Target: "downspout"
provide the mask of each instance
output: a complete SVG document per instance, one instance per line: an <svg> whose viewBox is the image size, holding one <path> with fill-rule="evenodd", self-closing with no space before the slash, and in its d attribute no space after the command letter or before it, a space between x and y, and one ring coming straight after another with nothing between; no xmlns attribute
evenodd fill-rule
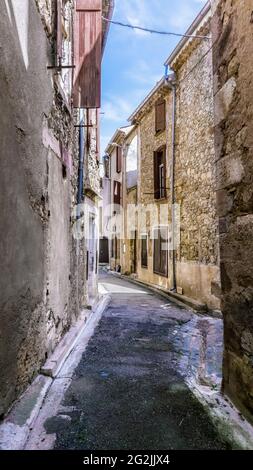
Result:
<svg viewBox="0 0 253 470"><path fill-rule="evenodd" d="M175 238L175 171L176 149L176 120L177 100L176 91L177 93L176 82L176 75L172 76L168 74L168 64L165 67L165 78L169 87L171 88L173 96L172 111L172 130L171 151L172 155L171 164L171 204L172 226L172 284L171 291L176 291L177 287L176 278L176 261Z"/></svg>
<svg viewBox="0 0 253 470"><path fill-rule="evenodd" d="M79 219L81 214L81 207L80 207L83 201L83 186L84 166L84 127L80 127L79 136L79 156L78 177L78 181L77 202L77 219ZM84 126L84 118L82 117L80 121L80 126Z"/></svg>

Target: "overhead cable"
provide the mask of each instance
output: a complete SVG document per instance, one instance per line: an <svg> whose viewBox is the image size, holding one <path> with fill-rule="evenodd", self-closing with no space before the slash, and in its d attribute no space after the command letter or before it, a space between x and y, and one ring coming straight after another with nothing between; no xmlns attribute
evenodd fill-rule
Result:
<svg viewBox="0 0 253 470"><path fill-rule="evenodd" d="M155 30L135 25L124 23L117 21L110 20L102 16L102 19L107 22L116 25L123 27L128 28L135 30L139 30L153 34L157 34L164 35L181 37L185 38L200 39L208 40L212 39L208 36L196 35L191 35L172 32Z"/></svg>

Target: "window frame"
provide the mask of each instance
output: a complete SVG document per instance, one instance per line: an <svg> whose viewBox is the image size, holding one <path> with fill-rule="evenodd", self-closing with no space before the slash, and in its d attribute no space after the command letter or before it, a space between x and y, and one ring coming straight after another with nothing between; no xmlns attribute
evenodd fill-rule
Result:
<svg viewBox="0 0 253 470"><path fill-rule="evenodd" d="M147 269L148 269L148 235L147 233L143 233L142 235L141 233L141 267ZM143 240L147 241L146 242L146 265L143 261Z"/></svg>
<svg viewBox="0 0 253 470"><path fill-rule="evenodd" d="M117 145L116 150L116 171L117 173L121 173L122 171L122 147L119 145Z"/></svg>
<svg viewBox="0 0 253 470"><path fill-rule="evenodd" d="M169 260L168 254L168 248L167 249L167 250L162 250L162 243L166 243L166 242L161 235L161 230L162 228L166 229L167 241L167 246L168 246L169 238L169 230L167 225L159 225L161 226L154 227L153 230L153 273L160 276L167 278L168 278L168 258ZM161 268L161 253L162 251L166 251L166 269L163 271ZM160 245L159 250L159 258L158 257L158 253L156 257L155 244L157 240L159 240ZM156 238L155 237L155 231L159 231L160 234L158 239ZM157 259L159 259L159 265L158 269L156 269L157 264L156 266Z"/></svg>
<svg viewBox="0 0 253 470"><path fill-rule="evenodd" d="M167 195L166 186L166 146L164 145L155 151L153 155L153 160L154 182L154 199L158 201L159 200L166 199ZM163 168L163 175L161 175L161 168ZM162 184L162 178L163 180L163 187Z"/></svg>

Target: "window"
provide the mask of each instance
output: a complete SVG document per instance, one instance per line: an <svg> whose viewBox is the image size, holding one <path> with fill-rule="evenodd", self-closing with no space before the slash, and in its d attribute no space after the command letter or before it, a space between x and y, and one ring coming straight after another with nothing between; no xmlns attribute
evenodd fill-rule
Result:
<svg viewBox="0 0 253 470"><path fill-rule="evenodd" d="M117 181L114 181L114 200L113 198L114 204L116 204L120 205L121 201L121 183Z"/></svg>
<svg viewBox="0 0 253 470"><path fill-rule="evenodd" d="M119 242L117 236L114 236L111 241L111 255L113 259L119 259L120 255L120 247Z"/></svg>
<svg viewBox="0 0 253 470"><path fill-rule="evenodd" d="M110 161L109 157L107 158L105 158L104 161L104 169L105 177L108 178L110 177Z"/></svg>
<svg viewBox="0 0 253 470"><path fill-rule="evenodd" d="M154 153L154 195L155 199L161 199L166 197L166 149L165 147L155 152Z"/></svg>
<svg viewBox="0 0 253 470"><path fill-rule="evenodd" d="M142 235L141 238L141 266L147 268L148 266L148 239L147 235Z"/></svg>
<svg viewBox="0 0 253 470"><path fill-rule="evenodd" d="M168 275L168 227L160 227L154 230L153 251L153 272L162 276L167 277Z"/></svg>
<svg viewBox="0 0 253 470"><path fill-rule="evenodd" d="M122 170L122 148L117 146L116 149L116 169L117 173L120 173Z"/></svg>
<svg viewBox="0 0 253 470"><path fill-rule="evenodd" d="M164 99L160 99L162 100L158 100L155 105L155 129L156 133L160 132L165 130L166 124L166 103Z"/></svg>

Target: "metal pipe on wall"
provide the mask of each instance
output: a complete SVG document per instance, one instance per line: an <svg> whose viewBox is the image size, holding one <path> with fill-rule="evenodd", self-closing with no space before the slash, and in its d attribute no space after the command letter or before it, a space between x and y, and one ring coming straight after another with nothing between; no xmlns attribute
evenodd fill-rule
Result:
<svg viewBox="0 0 253 470"><path fill-rule="evenodd" d="M175 73L168 75L168 66L166 66L165 73L165 77L168 84L171 89L173 94L172 113L172 133L171 148L172 152L171 169L171 207L172 229L172 285L171 290L175 292L177 287L176 278L176 261L175 238L175 171L176 149L176 120L177 100L177 96L176 77Z"/></svg>

